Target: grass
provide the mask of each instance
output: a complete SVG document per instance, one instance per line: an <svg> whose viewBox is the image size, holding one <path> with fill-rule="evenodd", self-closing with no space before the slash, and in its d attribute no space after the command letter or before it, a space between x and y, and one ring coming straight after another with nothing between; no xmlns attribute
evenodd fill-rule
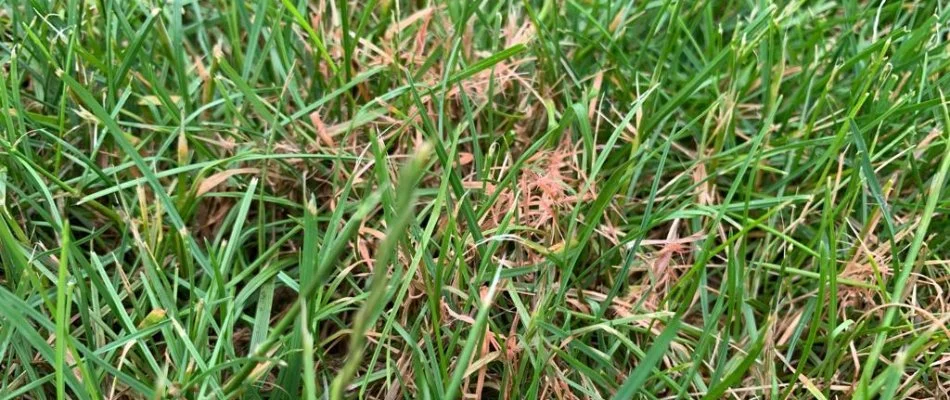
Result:
<svg viewBox="0 0 950 400"><path fill-rule="evenodd" d="M942 1L528 1L150 1L10 0L0 8L0 399L207 399L400 399L946 398L950 390L950 195L949 8Z"/></svg>

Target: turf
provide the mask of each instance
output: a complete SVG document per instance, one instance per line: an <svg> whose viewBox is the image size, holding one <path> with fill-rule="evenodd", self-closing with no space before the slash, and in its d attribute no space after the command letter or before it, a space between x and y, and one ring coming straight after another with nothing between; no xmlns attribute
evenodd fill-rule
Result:
<svg viewBox="0 0 950 400"><path fill-rule="evenodd" d="M318 399L417 399L947 398L950 387L950 191L947 174L950 167L950 12L945 1L583 0L466 1L204 0L6 0L0 11L0 399Z"/></svg>

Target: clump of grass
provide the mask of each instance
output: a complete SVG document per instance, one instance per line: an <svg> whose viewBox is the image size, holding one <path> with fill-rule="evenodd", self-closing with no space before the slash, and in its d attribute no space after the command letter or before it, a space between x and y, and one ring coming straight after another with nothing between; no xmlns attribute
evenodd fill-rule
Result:
<svg viewBox="0 0 950 400"><path fill-rule="evenodd" d="M0 7L0 399L203 398L503 398L943 398L950 390L948 308L950 117L949 9L939 2L815 2L415 1L14 1Z"/></svg>

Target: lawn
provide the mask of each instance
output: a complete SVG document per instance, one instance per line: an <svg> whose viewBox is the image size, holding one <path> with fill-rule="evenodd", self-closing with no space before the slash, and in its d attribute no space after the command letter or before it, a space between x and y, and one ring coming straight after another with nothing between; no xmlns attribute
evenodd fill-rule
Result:
<svg viewBox="0 0 950 400"><path fill-rule="evenodd" d="M949 398L950 384L950 9L946 1L586 0L4 0L0 6L0 400L9 399L719 399Z"/></svg>

